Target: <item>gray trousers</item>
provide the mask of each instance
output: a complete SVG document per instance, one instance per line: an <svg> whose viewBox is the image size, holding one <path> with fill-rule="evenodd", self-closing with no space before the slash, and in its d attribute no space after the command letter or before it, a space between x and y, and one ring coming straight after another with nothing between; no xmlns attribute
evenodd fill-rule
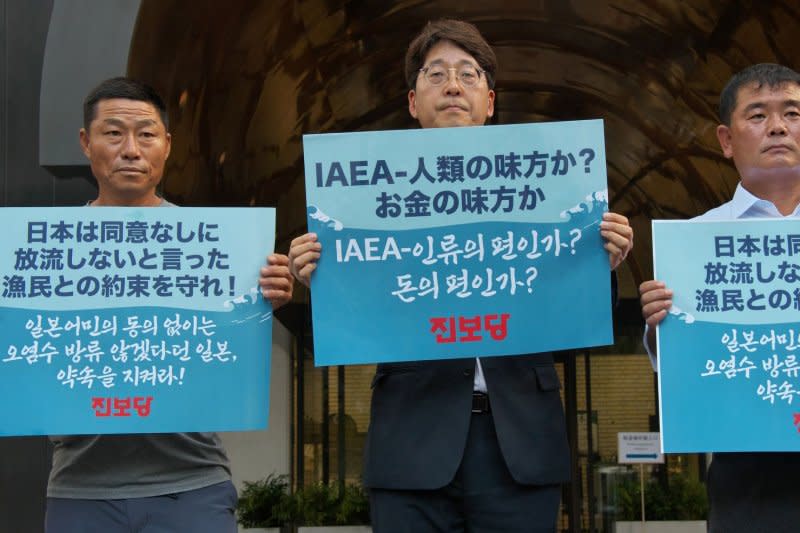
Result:
<svg viewBox="0 0 800 533"><path fill-rule="evenodd" d="M48 498L45 525L45 533L237 533L235 513L237 498L236 488L228 481L199 489L152 497L111 500L99 500L56 498Z"/></svg>
<svg viewBox="0 0 800 533"><path fill-rule="evenodd" d="M374 533L555 533L561 492L560 485L537 486L519 485L511 476L499 447L491 414L472 414L466 449L454 480L444 487L436 490L404 490L370 489L371 518Z"/></svg>

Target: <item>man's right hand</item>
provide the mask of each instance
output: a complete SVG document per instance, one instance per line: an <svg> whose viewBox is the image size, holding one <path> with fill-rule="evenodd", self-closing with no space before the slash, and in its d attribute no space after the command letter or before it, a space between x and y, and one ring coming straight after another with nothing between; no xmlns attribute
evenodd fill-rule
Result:
<svg viewBox="0 0 800 533"><path fill-rule="evenodd" d="M666 316L672 304L672 299L673 293L663 282L656 280L651 280L642 283L639 288L640 298L640 302L643 316L647 325L646 334L646 341L651 354L656 354L656 327Z"/></svg>
<svg viewBox="0 0 800 533"><path fill-rule="evenodd" d="M311 275L316 268L321 252L321 245L317 240L317 235L313 233L307 233L292 240L288 256L289 258L289 267L291 272L297 280L307 287L310 287L310 281Z"/></svg>
<svg viewBox="0 0 800 533"><path fill-rule="evenodd" d="M673 293L663 282L656 280L651 280L642 283L639 288L641 308L643 316L649 328L655 328L666 316L672 304L672 299Z"/></svg>

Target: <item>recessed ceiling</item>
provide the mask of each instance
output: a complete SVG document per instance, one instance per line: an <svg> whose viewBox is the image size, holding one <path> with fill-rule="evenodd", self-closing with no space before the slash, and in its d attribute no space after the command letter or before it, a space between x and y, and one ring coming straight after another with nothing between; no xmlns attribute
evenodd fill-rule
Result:
<svg viewBox="0 0 800 533"><path fill-rule="evenodd" d="M609 190L612 210L628 215L636 231L636 246L621 276L623 296L634 296L637 283L652 276L650 221L654 218L690 218L730 198L739 177L720 152L715 135L717 98L728 77L745 66L760 62L779 62L795 69L800 55L800 3L794 1L538 0L484 2L412 1L236 0L232 1L144 0L138 17L129 60L129 73L154 85L168 99L173 145L164 185L167 195L185 205L266 205L278 207L278 250L287 251L289 239L304 231L305 219L301 138L304 133L390 129L415 127L408 113L402 63L407 43L426 21L447 16L475 22L498 54L497 122L506 123L602 118L605 122Z"/></svg>

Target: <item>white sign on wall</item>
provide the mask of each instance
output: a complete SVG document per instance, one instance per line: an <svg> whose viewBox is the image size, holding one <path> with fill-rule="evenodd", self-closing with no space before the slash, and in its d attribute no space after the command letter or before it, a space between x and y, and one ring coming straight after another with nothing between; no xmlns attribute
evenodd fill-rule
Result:
<svg viewBox="0 0 800 533"><path fill-rule="evenodd" d="M664 459L661 449L660 432L620 432L618 435L618 462L622 464L653 463L663 463Z"/></svg>

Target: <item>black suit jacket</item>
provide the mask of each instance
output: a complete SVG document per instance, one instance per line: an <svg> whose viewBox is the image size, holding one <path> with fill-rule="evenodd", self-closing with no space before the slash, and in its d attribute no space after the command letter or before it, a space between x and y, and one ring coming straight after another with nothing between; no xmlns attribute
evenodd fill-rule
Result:
<svg viewBox="0 0 800 533"><path fill-rule="evenodd" d="M454 478L464 451L470 422L475 358L437 361L379 364L374 377L370 424L365 449L364 485L369 488L408 490L429 490L443 487ZM566 425L560 395L560 382L550 353L481 358L499 445L512 477L520 484L535 485L558 484L570 479L570 453L566 436ZM617 277L611 272L612 308L617 302Z"/></svg>
<svg viewBox="0 0 800 533"><path fill-rule="evenodd" d="M423 490L441 488L452 480L461 461L469 429L475 365L475 359L383 364L378 365L373 384L370 427L366 441L364 483L368 488ZM569 454L563 410L559 392L560 384L550 353L508 357L487 357L481 359L500 448L513 478L521 484L556 484L569 480Z"/></svg>

